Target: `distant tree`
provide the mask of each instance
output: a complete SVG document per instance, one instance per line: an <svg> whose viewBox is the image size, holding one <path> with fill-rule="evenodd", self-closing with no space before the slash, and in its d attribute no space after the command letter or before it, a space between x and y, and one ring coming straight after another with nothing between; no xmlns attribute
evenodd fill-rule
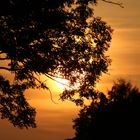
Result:
<svg viewBox="0 0 140 140"><path fill-rule="evenodd" d="M73 128L75 129L75 136L72 140L94 140L106 139L110 140L115 139L128 139L126 138L133 139L138 139L140 138L139 134L140 118L140 93L138 89L138 88L132 86L131 83L121 79L116 82L115 83L110 91L108 91L108 98L103 94L102 93L98 93L98 95L95 101L90 104L92 105L86 106L82 109L81 110L79 114L79 117L74 120L74 124Z"/></svg>
<svg viewBox="0 0 140 140"><path fill-rule="evenodd" d="M16 126L23 127L35 127L35 109L28 104L24 96L25 89L34 88L43 88L48 89L46 83L38 78L38 76L43 75L52 79L57 77L69 80L69 89L66 89L61 95L61 100L68 99L74 102L78 105L82 105L85 98L93 98L92 92L94 89L95 84L99 79L102 73L106 73L108 70L108 66L110 63L110 59L105 54L110 45L112 30L102 19L94 16L94 12L91 5L94 5L98 1L86 0L21 0L5 0L0 3L0 68L1 72L0 81L0 116L9 120ZM9 72L11 79L7 78L2 74L6 71ZM74 88L78 82L79 87ZM76 99L75 94L79 95Z"/></svg>

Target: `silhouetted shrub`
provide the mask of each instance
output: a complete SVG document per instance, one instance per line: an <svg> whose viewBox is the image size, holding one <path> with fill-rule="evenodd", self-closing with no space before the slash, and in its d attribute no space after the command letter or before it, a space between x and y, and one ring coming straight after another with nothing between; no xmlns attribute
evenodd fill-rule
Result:
<svg viewBox="0 0 140 140"><path fill-rule="evenodd" d="M74 124L73 128L75 129L75 137L71 140L98 140L102 139L107 140L112 140L116 139L121 140L126 140L127 138L135 140L140 138L139 132L140 122L140 93L138 89L138 88L132 86L131 83L121 79L122 80L119 80L115 83L110 91L108 91L108 98L101 93L98 94L98 100L94 101L88 106L86 106L82 109L81 110L79 114L79 117L74 120ZM101 97L104 97L104 101L101 100Z"/></svg>

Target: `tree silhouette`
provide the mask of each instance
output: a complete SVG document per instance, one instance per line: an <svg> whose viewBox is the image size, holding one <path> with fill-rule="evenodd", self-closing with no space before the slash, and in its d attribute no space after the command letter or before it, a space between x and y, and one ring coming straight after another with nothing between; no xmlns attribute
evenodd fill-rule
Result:
<svg viewBox="0 0 140 140"><path fill-rule="evenodd" d="M32 127L36 127L35 120L35 113L36 115L35 109L30 106L26 100L23 93L26 87L26 86L22 84L22 85L17 84L11 85L10 84L8 80L5 80L1 75L0 78L0 114L2 119L7 119L15 126L19 126L17 127L22 128L27 127L25 128Z"/></svg>
<svg viewBox="0 0 140 140"><path fill-rule="evenodd" d="M139 139L140 113L140 93L138 89L138 88L132 86L131 83L121 79L116 82L115 83L110 91L108 91L108 97L107 97L102 93L98 93L96 100L93 102L88 106L86 106L82 109L81 110L79 114L79 117L74 120L74 124L73 128L75 129L75 138L72 139L75 140L85 140L110 139L108 140L117 139L124 139L128 138L133 139Z"/></svg>
<svg viewBox="0 0 140 140"><path fill-rule="evenodd" d="M24 91L30 88L43 88L48 89L47 84L39 79L38 76L43 75L52 79L56 77L68 79L70 88L65 90L61 95L61 100L68 99L74 102L78 105L82 105L85 98L93 98L93 92L96 81L98 81L102 73L106 73L108 70L108 66L110 63L110 59L105 54L110 45L112 30L107 24L98 17L94 17L94 12L91 5L95 5L98 1L86 0L34 0L6 0L0 3L0 70L2 71L0 79L0 113L2 118L6 118L12 122L15 126L24 127L35 127L35 109L29 106L24 96ZM3 74L7 70L12 78L5 77ZM79 87L74 88L78 82ZM77 93L78 98L74 98Z"/></svg>

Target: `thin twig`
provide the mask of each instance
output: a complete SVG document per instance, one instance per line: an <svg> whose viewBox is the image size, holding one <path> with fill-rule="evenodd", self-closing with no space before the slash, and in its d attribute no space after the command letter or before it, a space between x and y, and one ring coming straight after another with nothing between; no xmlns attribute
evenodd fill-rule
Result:
<svg viewBox="0 0 140 140"><path fill-rule="evenodd" d="M114 2L109 0L103 0L101 1L105 2L117 5L121 7L122 8L124 8L123 4L118 2Z"/></svg>
<svg viewBox="0 0 140 140"><path fill-rule="evenodd" d="M8 60L8 58L4 58L0 57L0 60Z"/></svg>
<svg viewBox="0 0 140 140"><path fill-rule="evenodd" d="M32 77L35 78L40 84L41 86L43 83L43 86L45 86L45 88L49 91L51 100L54 104L59 104L53 100L52 92L51 91L46 85L44 85L44 81L42 82L37 78L34 76Z"/></svg>
<svg viewBox="0 0 140 140"><path fill-rule="evenodd" d="M51 101L55 104L59 104L53 100L53 98L51 90L48 88L48 90L50 94Z"/></svg>
<svg viewBox="0 0 140 140"><path fill-rule="evenodd" d="M1 65L0 69L11 71L13 70L11 68L3 67Z"/></svg>
<svg viewBox="0 0 140 140"><path fill-rule="evenodd" d="M62 85L69 87L71 87L67 84L63 83L58 80L57 80L48 74L45 74L45 76L53 80L53 81L57 81L56 82L61 84ZM45 79L44 83L46 81Z"/></svg>

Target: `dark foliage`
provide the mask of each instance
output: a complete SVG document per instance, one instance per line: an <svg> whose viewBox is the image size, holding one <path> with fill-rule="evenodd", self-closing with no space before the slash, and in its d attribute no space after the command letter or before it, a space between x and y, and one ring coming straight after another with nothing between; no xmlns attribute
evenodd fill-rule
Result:
<svg viewBox="0 0 140 140"><path fill-rule="evenodd" d="M104 94L100 93L98 93L97 99L88 106L86 106L80 111L79 116L79 117L74 120L74 129L76 130L75 137L73 140L95 140L106 139L110 140L115 139L128 139L126 138L133 139L138 139L140 138L139 134L140 118L140 94L139 90L135 87L133 87L128 81L128 83L123 80L120 80L114 84L112 88L108 93L109 97L107 98Z"/></svg>
<svg viewBox="0 0 140 140"><path fill-rule="evenodd" d="M34 108L30 107L30 106L27 102L25 98L23 93L26 88L26 85L20 85L17 83L13 85L10 85L9 81L4 79L0 75L0 114L2 119L7 119L15 126L17 126L21 128L26 127L26 128L31 127L36 127L35 120L35 115L36 113Z"/></svg>
<svg viewBox="0 0 140 140"><path fill-rule="evenodd" d="M110 59L105 55L105 51L107 51L110 45L112 30L106 23L99 18L94 17L94 13L93 9L89 7L89 3L93 5L97 2L96 1L88 0L14 0L5 0L0 3L0 71L7 71L11 72L11 77L15 80L11 81L2 75L0 85L1 89L0 94L0 112L4 117L5 111L1 108L9 109L9 113L7 113L5 118L9 119L14 125L23 126L18 124L22 122L26 127L30 126L34 126L34 119L35 111L29 106L24 97L24 91L29 88L48 88L37 76L42 74L49 78L60 77L69 80L70 90L65 90L61 96L62 100L69 99L79 105L83 105L83 98L93 97L92 92L96 82L102 73L106 73L108 69L107 68L110 63ZM23 118L19 117L25 110L27 113ZM22 99L21 103L17 100L17 96ZM77 83L81 86L73 88L76 83ZM26 116L30 120L26 123L25 121ZM75 94L79 94L79 98L75 98ZM19 121L15 121L15 116L16 118ZM3 97L5 101L2 101Z"/></svg>

